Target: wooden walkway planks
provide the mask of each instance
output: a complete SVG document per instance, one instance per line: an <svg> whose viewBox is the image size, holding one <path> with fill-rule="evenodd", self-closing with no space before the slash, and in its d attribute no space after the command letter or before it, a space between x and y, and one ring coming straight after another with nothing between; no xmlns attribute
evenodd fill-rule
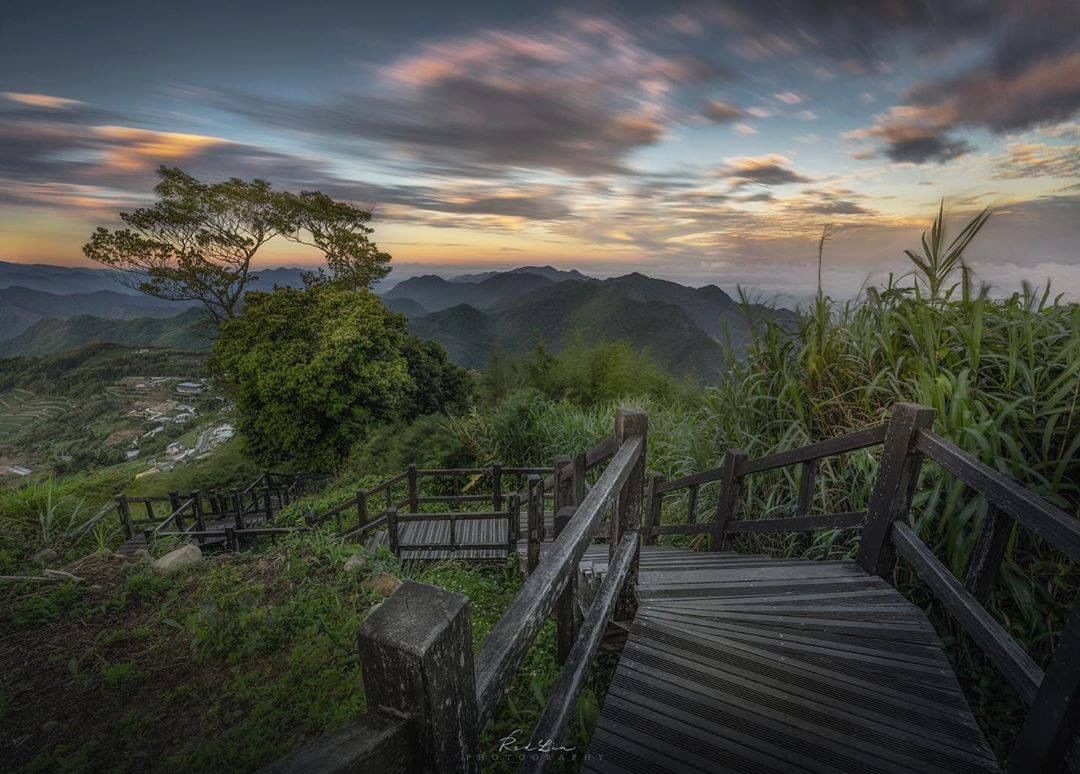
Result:
<svg viewBox="0 0 1080 774"><path fill-rule="evenodd" d="M506 559L507 549L470 549L468 545L508 544L507 519L493 520L470 520L467 513L463 513L456 521L455 528L456 543L464 546L456 551L445 549L410 549L415 545L445 545L450 543L450 523L446 521L398 521L400 557L403 561L453 559L477 561ZM520 521L518 552L522 553L526 550L527 538L527 514L523 511ZM553 533L553 513L549 511L544 514L545 540L550 541Z"/></svg>
<svg viewBox="0 0 1080 774"><path fill-rule="evenodd" d="M852 563L782 560L725 553L710 554L653 546L642 548L639 587L639 609L604 704L583 770L602 772L724 771L995 772L999 767L972 715L934 631L923 613L882 580L868 575ZM607 546L592 546L582 564L582 577L601 577L606 567Z"/></svg>

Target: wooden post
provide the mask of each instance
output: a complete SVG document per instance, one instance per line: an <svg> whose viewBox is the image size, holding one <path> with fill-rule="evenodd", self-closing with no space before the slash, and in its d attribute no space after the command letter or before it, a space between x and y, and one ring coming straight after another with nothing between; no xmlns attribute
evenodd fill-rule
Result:
<svg viewBox="0 0 1080 774"><path fill-rule="evenodd" d="M492 466L493 509L496 512L502 510L502 502L503 498L502 487L502 466L500 462L495 462Z"/></svg>
<svg viewBox="0 0 1080 774"><path fill-rule="evenodd" d="M398 515L395 507L391 506L386 509L386 519L389 547L392 553L397 556L399 552Z"/></svg>
<svg viewBox="0 0 1080 774"><path fill-rule="evenodd" d="M410 464L407 469L408 499L408 507L410 513L418 513L418 479L417 468L415 464Z"/></svg>
<svg viewBox="0 0 1080 774"><path fill-rule="evenodd" d="M238 546L235 531L236 528L232 526L224 526L225 538L225 546L227 551L236 551Z"/></svg>
<svg viewBox="0 0 1080 774"><path fill-rule="evenodd" d="M889 536L894 520L907 518L917 482L923 455L913 448L919 431L932 427L934 413L932 409L914 404L898 403L893 406L881 455L877 476L871 493L867 511L867 520L862 532L856 561L865 571L890 580L895 566L895 553Z"/></svg>
<svg viewBox="0 0 1080 774"><path fill-rule="evenodd" d="M358 640L368 709L381 710L393 716L410 718L417 727L417 737L421 744L422 771L432 774L455 772L474 774L480 770L479 732L469 604L468 598L436 587L407 580L369 615L361 627Z"/></svg>
<svg viewBox="0 0 1080 774"><path fill-rule="evenodd" d="M623 535L640 530L644 500L644 492L648 423L646 412L636 409L618 408L615 417L616 448L621 448L624 443L635 437L640 437L642 442L641 452L617 498L613 518L612 536L616 539L609 543L609 561L613 560L615 552ZM632 619L637 609L637 599L636 592L640 546L638 541L629 571L612 616L614 620L628 621Z"/></svg>
<svg viewBox="0 0 1080 774"><path fill-rule="evenodd" d="M539 563L543 524L543 482L540 476L533 474L528 477L527 482L528 503L527 508L527 547L526 566L527 574L531 575Z"/></svg>
<svg viewBox="0 0 1080 774"><path fill-rule="evenodd" d="M245 524L242 505L242 499L239 491L234 489L232 492L231 500L233 504L234 514L234 521L237 529L245 529Z"/></svg>
<svg viewBox="0 0 1080 774"><path fill-rule="evenodd" d="M737 466L747 458L746 453L740 450L734 450L728 449L721 462L721 473L716 510L714 516L714 528L710 547L712 551L717 552L723 549L727 524L735 518L738 502L741 481L737 473Z"/></svg>
<svg viewBox="0 0 1080 774"><path fill-rule="evenodd" d="M689 487L688 494L687 509L686 524L694 524L697 520L697 503L699 490L699 486L695 484Z"/></svg>
<svg viewBox="0 0 1080 774"><path fill-rule="evenodd" d="M817 460L808 460L801 465L801 471L795 517L807 516L812 506L817 473Z"/></svg>
<svg viewBox="0 0 1080 774"><path fill-rule="evenodd" d="M266 483L265 490L264 518L267 523L271 522L273 517L272 494L270 483L269 474L264 474Z"/></svg>
<svg viewBox="0 0 1080 774"><path fill-rule="evenodd" d="M192 491L194 517L197 528L200 532L205 529L201 497L199 490Z"/></svg>
<svg viewBox="0 0 1080 774"><path fill-rule="evenodd" d="M572 458L567 455L560 455L555 458L553 465L553 508L556 515L562 507L573 504L573 483L569 476L564 480L563 474L564 469L572 463Z"/></svg>
<svg viewBox="0 0 1080 774"><path fill-rule="evenodd" d="M357 509L357 528L360 529L364 527L368 520L367 491L362 489L357 491L356 497Z"/></svg>
<svg viewBox="0 0 1080 774"><path fill-rule="evenodd" d="M1055 772L1063 770L1065 754L1074 739L1080 723L1080 605L1074 604L1072 610L1018 737L1005 765L1008 774L1024 774L1028 772Z"/></svg>
<svg viewBox="0 0 1080 774"><path fill-rule="evenodd" d="M520 495L516 492L509 495L508 500L508 556L516 555L518 543L520 538L520 517L521 519Z"/></svg>
<svg viewBox="0 0 1080 774"><path fill-rule="evenodd" d="M563 592L557 600L554 611L557 633L557 656L560 664L565 664L578 634L576 608L576 596L578 569L574 568ZM570 506L566 506L555 512L554 521L554 537L556 540L569 522L573 512Z"/></svg>
<svg viewBox="0 0 1080 774"><path fill-rule="evenodd" d="M184 531L184 503L179 503L173 513L174 515L173 522L177 531Z"/></svg>
<svg viewBox="0 0 1080 774"><path fill-rule="evenodd" d="M1012 532L1013 524L1012 518L990 504L987 509L981 532L969 558L964 584L967 591L984 602L992 590Z"/></svg>
<svg viewBox="0 0 1080 774"><path fill-rule="evenodd" d="M578 505L584 500L587 493L586 481L587 469L587 459L585 451L573 458L573 475L571 481L570 495L571 495L571 504Z"/></svg>
<svg viewBox="0 0 1080 774"><path fill-rule="evenodd" d="M133 530L128 499L127 494L121 494L116 497L118 513L125 536L129 540L133 535Z"/></svg>
<svg viewBox="0 0 1080 774"><path fill-rule="evenodd" d="M663 474L654 472L649 475L644 518L642 542L643 545L656 545L656 536L653 530L661 524L663 493L656 491L658 485L664 482L666 478Z"/></svg>
<svg viewBox="0 0 1080 774"><path fill-rule="evenodd" d="M153 505L152 499L148 496L145 500L145 507L147 516L147 520L151 523L156 521Z"/></svg>

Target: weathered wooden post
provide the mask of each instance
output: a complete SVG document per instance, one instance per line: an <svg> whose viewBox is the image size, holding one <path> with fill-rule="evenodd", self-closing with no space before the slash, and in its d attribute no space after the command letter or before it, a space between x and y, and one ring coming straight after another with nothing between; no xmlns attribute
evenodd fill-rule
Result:
<svg viewBox="0 0 1080 774"><path fill-rule="evenodd" d="M557 651L559 663L564 664L577 637L575 608L576 604L576 592L577 568L574 568L564 590L557 600L554 610L557 632ZM573 513L573 482L569 475L569 469L573 463L569 455L561 455L555 458L553 465L554 523L554 536L556 540L568 523Z"/></svg>
<svg viewBox="0 0 1080 774"><path fill-rule="evenodd" d="M648 425L647 413L638 409L618 408L615 417L616 448L621 448L624 443L635 437L641 437L641 450L638 458L618 495L612 520L611 538L609 542L609 560L613 559L623 535L640 530L643 508ZM637 604L636 592L640 546L638 541L632 563L612 616L614 620L630 621L636 612Z"/></svg>
<svg viewBox="0 0 1080 774"><path fill-rule="evenodd" d="M357 529L360 530L366 525L368 518L367 491L360 488L357 492L356 497Z"/></svg>
<svg viewBox="0 0 1080 774"><path fill-rule="evenodd" d="M389 548L396 557L399 553L398 515L396 507L390 506L386 509L386 519Z"/></svg>
<svg viewBox="0 0 1080 774"><path fill-rule="evenodd" d="M227 551L236 551L238 546L237 541L237 537L235 532L236 528L232 526L224 526L225 538L225 546Z"/></svg>
<svg viewBox="0 0 1080 774"><path fill-rule="evenodd" d="M796 510L796 517L807 516L812 506L817 474L817 460L809 460L801 464L801 469Z"/></svg>
<svg viewBox="0 0 1080 774"><path fill-rule="evenodd" d="M173 518L173 522L177 531L184 532L184 516L185 504L181 502L172 513Z"/></svg>
<svg viewBox="0 0 1080 774"><path fill-rule="evenodd" d="M735 518L741 481L737 471L738 466L746 460L747 454L740 450L727 450L721 462L721 476L719 483L717 504L714 516L714 527L710 547L712 551L722 551L727 524Z"/></svg>
<svg viewBox="0 0 1080 774"><path fill-rule="evenodd" d="M1024 723L1006 764L1008 774L1025 774L1029 772L1054 772L1067 770L1063 765L1067 751L1074 741L1080 722L1080 605L1074 604L1069 618L1055 648L1054 656L1044 675Z"/></svg>
<svg viewBox="0 0 1080 774"><path fill-rule="evenodd" d="M232 490L231 500L233 505L234 515L234 521L236 528L241 530L245 529L245 523L243 515L242 500L240 492L237 489Z"/></svg>
<svg viewBox="0 0 1080 774"><path fill-rule="evenodd" d="M503 493L502 490L502 466L500 462L494 462L492 466L493 510L497 512L502 510Z"/></svg>
<svg viewBox="0 0 1080 774"><path fill-rule="evenodd" d="M697 520L697 505L699 490L699 485L696 484L689 487L688 492L686 524L694 524Z"/></svg>
<svg viewBox="0 0 1080 774"><path fill-rule="evenodd" d="M153 506L153 502L151 497L147 497L144 502L147 516L147 520L151 523L155 523L156 519Z"/></svg>
<svg viewBox="0 0 1080 774"><path fill-rule="evenodd" d="M193 500L193 513L196 526L199 531L204 531L205 529L202 504L201 498L201 494L199 490L194 490L191 495Z"/></svg>
<svg viewBox="0 0 1080 774"><path fill-rule="evenodd" d="M540 476L533 474L528 477L527 482L528 501L527 506L527 549L526 564L527 574L531 575L539 563L543 524L543 483Z"/></svg>
<svg viewBox="0 0 1080 774"><path fill-rule="evenodd" d="M662 505L664 493L656 490L666 479L663 474L654 472L649 475L643 528L642 545L655 545L658 537L654 533L655 529L661 525Z"/></svg>
<svg viewBox="0 0 1080 774"><path fill-rule="evenodd" d="M520 538L520 528L521 510L520 495L516 492L509 495L508 500L508 556L512 556L516 555L518 543Z"/></svg>
<svg viewBox="0 0 1080 774"><path fill-rule="evenodd" d="M171 516L179 511L182 505L181 498L178 491L171 491L168 493L169 503L169 515ZM177 515L177 519L182 518Z"/></svg>
<svg viewBox="0 0 1080 774"><path fill-rule="evenodd" d="M121 523L126 538L129 539L133 536L133 528L131 519L129 502L127 494L121 494L116 497L117 504L117 508Z"/></svg>
<svg viewBox="0 0 1080 774"><path fill-rule="evenodd" d="M264 473L265 493L265 499L264 518L266 522L272 521L273 515L272 494L272 490L270 482L270 473Z"/></svg>
<svg viewBox="0 0 1080 774"><path fill-rule="evenodd" d="M918 479L923 455L913 447L919 432L932 426L934 415L933 409L909 403L897 403L893 407L880 458L877 476L872 489L868 506L866 524L862 530L856 562L867 572L890 580L895 566L895 553L889 536L894 520L907 518Z"/></svg>
<svg viewBox="0 0 1080 774"><path fill-rule="evenodd" d="M416 513L419 511L418 504L418 481L417 466L414 464L410 464L407 469L408 503L408 508L410 513Z"/></svg>
<svg viewBox="0 0 1080 774"><path fill-rule="evenodd" d="M417 727L417 737L422 747L422 771L437 774L448 772L476 773L480 770L479 731L469 605L469 598L436 587L406 580L399 589L369 615L361 627L358 640L367 705L371 709L410 719Z"/></svg>
<svg viewBox="0 0 1080 774"><path fill-rule="evenodd" d="M998 570L1005 554L1014 524L1013 520L1006 514L1002 513L993 505L988 505L981 532L969 558L964 584L967 591L983 602L989 596L997 576Z"/></svg>

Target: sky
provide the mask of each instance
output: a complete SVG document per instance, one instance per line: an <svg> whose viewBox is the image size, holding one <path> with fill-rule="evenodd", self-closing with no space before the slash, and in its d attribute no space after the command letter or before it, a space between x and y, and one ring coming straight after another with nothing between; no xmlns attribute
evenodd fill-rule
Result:
<svg viewBox="0 0 1080 774"><path fill-rule="evenodd" d="M73 3L7 0L0 30L0 261L87 265L80 248L96 226L118 224L117 213L150 203L158 165L175 165L204 180L261 177L288 191L315 189L374 208L375 240L394 256L397 276L551 263L607 277L635 270L691 284L743 285L767 294L805 295L817 284L817 238L826 223L834 233L825 250L824 290L842 297L909 267L906 257L944 200L953 233L984 206L995 213L966 256L980 278L1006 294L1028 279L1080 297L1080 7L1076 0L890 0L883 2L740 0L724 3L409 3L230 1ZM295 265L316 259L287 242L259 254L259 265Z"/></svg>

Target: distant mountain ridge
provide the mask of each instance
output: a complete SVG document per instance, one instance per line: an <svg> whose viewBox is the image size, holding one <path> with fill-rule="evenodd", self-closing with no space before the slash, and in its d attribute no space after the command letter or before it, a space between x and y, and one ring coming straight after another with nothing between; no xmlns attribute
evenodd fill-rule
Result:
<svg viewBox="0 0 1080 774"><path fill-rule="evenodd" d="M483 368L496 351L515 355L541 342L556 352L578 337L591 342L629 341L636 349L647 350L664 369L708 383L721 379L730 356L741 357L753 326L768 318L785 322L794 318L788 310L738 303L716 285L694 288L636 273L602 280L548 266L528 266L508 271L467 274L451 278L430 274L405 279L381 294L386 307L408 317L413 332L441 343L455 362L470 368ZM142 296L112 279L123 291L106 288L64 295L4 284L31 274L41 281L56 275L60 287L99 282L111 272L89 269L0 263L0 356L48 354L99 341L136 347L163 346L205 352L211 342L205 331L195 331L201 312L196 308ZM264 270L252 289L302 284L300 268Z"/></svg>
<svg viewBox="0 0 1080 774"><path fill-rule="evenodd" d="M76 316L65 319L47 319L39 321L19 335L0 342L0 358L23 356L43 356L79 349L90 344L106 343L139 348L164 348L196 352L209 352L213 342L212 333L200 308L190 308L181 314L168 317L140 317L132 319L109 319L88 315Z"/></svg>

